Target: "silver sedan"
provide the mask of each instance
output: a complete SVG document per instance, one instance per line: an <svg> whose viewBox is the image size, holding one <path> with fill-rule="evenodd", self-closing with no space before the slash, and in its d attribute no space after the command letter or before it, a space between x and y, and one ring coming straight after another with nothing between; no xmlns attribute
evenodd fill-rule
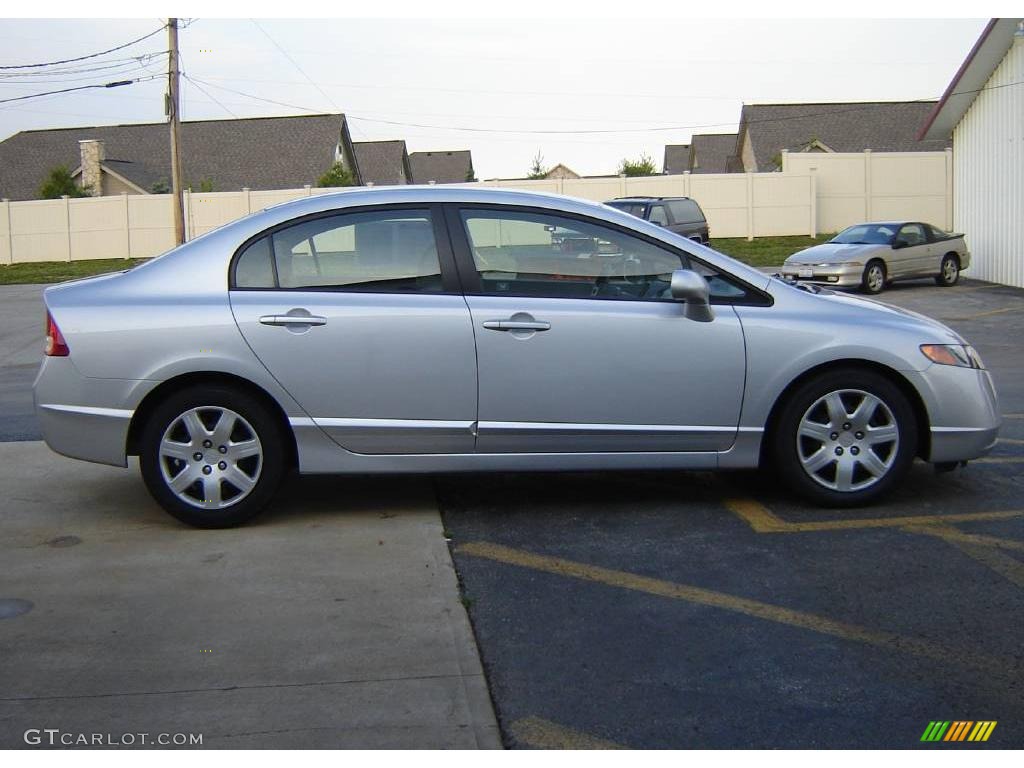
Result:
<svg viewBox="0 0 1024 768"><path fill-rule="evenodd" d="M132 270L47 288L47 349L33 392L43 433L51 448L70 457L121 466L136 455L150 493L172 515L194 526L238 525L269 504L285 473L384 473L510 470L703 469L773 466L795 491L821 505L868 503L896 485L916 456L946 467L985 454L995 442L1000 421L993 381L967 341L936 321L862 299L777 280L661 227L604 206L556 196L454 187L401 188L330 193L280 205L229 224Z"/></svg>
<svg viewBox="0 0 1024 768"><path fill-rule="evenodd" d="M874 222L854 225L844 230L827 242L802 250L786 259L781 273L787 278L837 287L858 287L868 294L878 294L892 281L907 279L933 278L939 286L955 286L961 272L970 266L970 255L962 234L945 232L929 224L918 222Z"/></svg>

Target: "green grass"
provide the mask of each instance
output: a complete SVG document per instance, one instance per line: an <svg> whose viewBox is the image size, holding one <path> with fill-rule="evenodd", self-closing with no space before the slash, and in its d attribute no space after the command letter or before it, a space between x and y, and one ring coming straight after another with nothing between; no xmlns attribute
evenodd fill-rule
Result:
<svg viewBox="0 0 1024 768"><path fill-rule="evenodd" d="M145 260L142 259L106 259L68 262L46 262L0 265L0 284L51 283L126 269ZM711 247L752 266L759 267L781 265L785 258L802 249L825 242L833 235L825 234L815 239L805 236L761 237L749 242L744 238L715 238L711 240Z"/></svg>
<svg viewBox="0 0 1024 768"><path fill-rule="evenodd" d="M21 263L9 265L0 265L0 285L10 284L50 283L124 270L146 260L144 259L102 259L67 262L49 262Z"/></svg>
<svg viewBox="0 0 1024 768"><path fill-rule="evenodd" d="M710 242L711 247L749 265L757 267L778 266L782 264L785 258L802 249L826 242L834 235L824 234L814 238L807 236L792 236L760 237L748 242L745 238L713 238Z"/></svg>

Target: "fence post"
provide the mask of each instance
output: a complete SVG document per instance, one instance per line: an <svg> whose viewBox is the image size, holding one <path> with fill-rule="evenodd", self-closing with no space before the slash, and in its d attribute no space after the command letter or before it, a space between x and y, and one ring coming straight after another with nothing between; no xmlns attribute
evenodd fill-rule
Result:
<svg viewBox="0 0 1024 768"><path fill-rule="evenodd" d="M816 169L811 168L809 174L810 212L809 220L810 238L817 238L817 192Z"/></svg>
<svg viewBox="0 0 1024 768"><path fill-rule="evenodd" d="M242 191L244 195L246 215L250 214L252 213L250 188L246 187L243 187Z"/></svg>
<svg viewBox="0 0 1024 768"><path fill-rule="evenodd" d="M947 231L953 231L955 226L954 221L954 198L953 175L953 149L946 147L945 152L945 206L946 220L945 227Z"/></svg>
<svg viewBox="0 0 1024 768"><path fill-rule="evenodd" d="M14 244L11 212L10 207L10 200L7 198L3 198L2 202L5 209L5 213L7 224L8 246L8 253L7 264L14 264L14 255L13 248Z"/></svg>
<svg viewBox="0 0 1024 768"><path fill-rule="evenodd" d="M747 171L746 175L746 198L747 220L747 240L751 242L754 238L754 222L753 189L753 173Z"/></svg>
<svg viewBox="0 0 1024 768"><path fill-rule="evenodd" d="M865 149L863 154L864 156L864 201L865 221L872 221L872 149Z"/></svg>
<svg viewBox="0 0 1024 768"><path fill-rule="evenodd" d="M311 192L311 185L307 184L305 186L304 184L305 195L306 197L310 197L312 193Z"/></svg>
<svg viewBox="0 0 1024 768"><path fill-rule="evenodd" d="M192 193L191 187L186 187L184 191L185 205L185 230L184 237L186 242L193 239L193 224Z"/></svg>
<svg viewBox="0 0 1024 768"><path fill-rule="evenodd" d="M120 192L123 198L125 218L126 250L125 259L131 259L131 227L128 194L127 192Z"/></svg>
<svg viewBox="0 0 1024 768"><path fill-rule="evenodd" d="M690 170L683 171L683 189L685 197L692 197L691 192L691 187Z"/></svg>
<svg viewBox="0 0 1024 768"><path fill-rule="evenodd" d="M627 188L627 182L625 174L619 174L619 197L625 197L628 195Z"/></svg>
<svg viewBox="0 0 1024 768"><path fill-rule="evenodd" d="M66 261L70 262L72 259L72 240L71 233L70 210L70 199L68 195L61 195L64 202L66 234L66 244L67 254Z"/></svg>

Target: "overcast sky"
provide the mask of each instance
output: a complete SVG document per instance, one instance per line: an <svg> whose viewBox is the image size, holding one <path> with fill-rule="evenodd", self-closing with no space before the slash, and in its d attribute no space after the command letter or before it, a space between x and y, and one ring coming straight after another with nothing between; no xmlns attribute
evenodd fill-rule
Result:
<svg viewBox="0 0 1024 768"><path fill-rule="evenodd" d="M182 70L192 79L183 82L184 120L345 111L355 140L405 138L410 151L471 148L479 178L523 176L539 150L547 166L562 162L582 174L613 173L621 158L650 154L660 168L665 143L687 143L691 134L734 132L742 103L924 99L939 97L984 26L986 20L729 20L659 21L484 20L468 22L440 20L260 20L198 20L181 32ZM162 121L165 78L115 89L89 90L0 105L0 139L25 129ZM104 50L159 28L162 20L0 20L0 66L54 61ZM0 99L115 79L161 72L167 60L124 61L124 70L79 71L99 60L68 65L72 72L28 78L0 76ZM103 60L163 52L167 47L162 33Z"/></svg>

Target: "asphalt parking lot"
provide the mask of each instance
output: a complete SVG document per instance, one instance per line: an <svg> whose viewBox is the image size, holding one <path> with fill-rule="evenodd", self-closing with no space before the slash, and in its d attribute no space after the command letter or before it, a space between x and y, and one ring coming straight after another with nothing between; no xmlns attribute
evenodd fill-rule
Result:
<svg viewBox="0 0 1024 768"><path fill-rule="evenodd" d="M1024 384L1024 291L967 281L945 291L927 283L897 286L881 299L940 318L973 341L994 374L1006 420L995 454L951 474L936 475L923 463L884 505L838 513L803 506L758 473L636 472L294 480L270 515L238 531L198 532L180 527L150 502L136 473L65 460L47 451L38 441L29 390L39 358L42 324L38 285L0 289L0 444L0 476L7 501L0 515L0 598L30 598L33 610L0 622L0 746L20 746L27 726L109 731L204 731L207 746L495 746L492 704L508 747L895 747L945 749L1024 747ZM920 742L924 730L933 721L997 721L988 742ZM443 539L447 537L476 640L470 635ZM487 702L477 652L491 693Z"/></svg>
<svg viewBox="0 0 1024 768"><path fill-rule="evenodd" d="M612 746L658 748L1021 748L1024 744L1024 351L1024 291L967 281L950 290L926 282L899 285L881 295L882 300L942 319L973 342L994 374L1006 420L994 455L951 474L938 475L919 462L905 485L882 505L838 512L806 507L775 487L773 478L756 473L588 473L447 477L436 480L437 494L506 745L512 747ZM997 721L986 743L919 741L931 721Z"/></svg>

